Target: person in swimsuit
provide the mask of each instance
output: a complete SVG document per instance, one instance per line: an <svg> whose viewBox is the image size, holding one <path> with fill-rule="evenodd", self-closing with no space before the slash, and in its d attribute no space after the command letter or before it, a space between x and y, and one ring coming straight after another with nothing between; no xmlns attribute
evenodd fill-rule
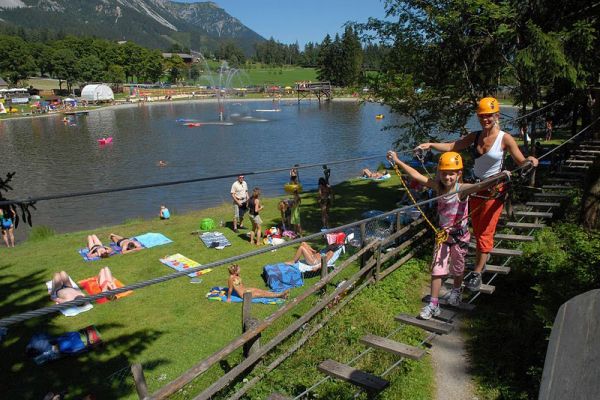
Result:
<svg viewBox="0 0 600 400"><path fill-rule="evenodd" d="M109 236L110 240L122 249L122 255L130 252L137 251L141 250L143 247L138 241L133 239L127 238L111 233Z"/></svg>
<svg viewBox="0 0 600 400"><path fill-rule="evenodd" d="M479 181L501 173L506 150L510 154L516 164L520 166L528 162L537 168L538 160L534 157L530 156L526 158L511 135L504 132L499 128L500 108L497 99L489 96L480 100L477 110L477 114L482 130L470 133L457 141L446 143L422 143L416 149L425 150L433 149L440 152L459 151L471 148L475 162L473 168L475 179ZM494 244L493 239L498 221L502 212L504 201L503 196L494 196L494 192L503 192L503 187L497 190L487 189L472 195L469 199L469 206L471 210L471 218L474 234L476 238L476 262L474 272L466 282L466 287L472 291L479 291L481 283L481 274Z"/></svg>
<svg viewBox="0 0 600 400"><path fill-rule="evenodd" d="M289 295L289 290L279 293L272 292L256 288L248 288L244 286L240 274L240 266L236 264L232 264L228 269L229 273L228 286L227 302L231 302L231 295L234 294L242 299L245 292L250 292L253 298L263 297L272 298L282 298L287 299Z"/></svg>
<svg viewBox="0 0 600 400"><path fill-rule="evenodd" d="M110 247L104 246L95 234L91 235L88 235L87 238L88 257L90 258L97 257L105 258L111 255L113 251Z"/></svg>
<svg viewBox="0 0 600 400"><path fill-rule="evenodd" d="M69 276L65 271L61 271L54 274L52 281L52 285L51 289L50 298L57 303L62 303L70 301L80 297L84 297L83 292L79 289L72 286L71 280Z"/></svg>
<svg viewBox="0 0 600 400"><path fill-rule="evenodd" d="M367 168L366 168L362 170L362 175L364 178L379 179L386 175L387 175L387 170L382 173L383 172L377 171L371 171Z"/></svg>
<svg viewBox="0 0 600 400"><path fill-rule="evenodd" d="M12 206L8 206L8 207L4 209L0 209L0 220L2 235L4 241L7 247L15 247L14 230L14 221L16 214L14 209Z"/></svg>
<svg viewBox="0 0 600 400"><path fill-rule="evenodd" d="M296 185L300 183L299 179L299 175L297 167L298 167L298 164L296 164L290 171L289 176L290 174L290 183Z"/></svg>
<svg viewBox="0 0 600 400"><path fill-rule="evenodd" d="M299 262L300 259L304 259L307 265L313 266L312 272L319 270L321 267L321 255L319 251L314 249L306 242L302 242L296 252L292 261L284 262L288 265L293 265ZM326 262L328 262L333 256L335 252L339 249L340 245L329 245L325 254Z"/></svg>

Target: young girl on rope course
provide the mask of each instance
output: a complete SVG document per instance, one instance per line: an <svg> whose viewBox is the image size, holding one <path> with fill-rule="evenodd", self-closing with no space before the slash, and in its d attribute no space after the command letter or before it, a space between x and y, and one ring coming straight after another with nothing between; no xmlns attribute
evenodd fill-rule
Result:
<svg viewBox="0 0 600 400"><path fill-rule="evenodd" d="M476 182L492 177L502 172L505 153L507 150L517 165L521 166L530 161L534 168L538 165L538 160L533 157L524 157L517 144L510 134L507 134L499 128L500 107L498 101L492 97L485 97L478 102L477 114L482 130L470 133L455 142L443 143L422 143L416 149L426 150L433 149L440 152L459 151L470 148L474 159L474 177ZM474 271L467 280L466 287L473 292L479 291L481 283L481 274L488 259L489 254L494 246L494 237L497 223L502 212L506 190L506 186L501 184L496 187L484 189L470 197L470 206L473 211L471 217L474 234L476 238L476 263Z"/></svg>
<svg viewBox="0 0 600 400"><path fill-rule="evenodd" d="M432 270L430 303L423 308L420 314L420 318L427 320L432 317L440 315L439 296L442 280L446 275L452 275L454 279L453 288L448 299L449 305L458 306L461 300L462 286L465 263L470 237L470 233L468 229L468 218L469 214L468 199L469 194L481 189L481 185L477 185L462 183L462 173L463 165L461 156L455 152L447 152L442 154L439 159L436 177L430 178L423 175L416 170L400 160L395 152L390 151L386 154L390 161L404 170L411 178L435 191L439 195L447 195L437 200L437 208L440 228L431 227L436 230L436 242L431 266Z"/></svg>

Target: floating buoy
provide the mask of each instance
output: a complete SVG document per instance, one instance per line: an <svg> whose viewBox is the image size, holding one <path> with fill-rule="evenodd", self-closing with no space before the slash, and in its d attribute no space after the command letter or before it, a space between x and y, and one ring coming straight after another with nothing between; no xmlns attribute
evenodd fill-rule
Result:
<svg viewBox="0 0 600 400"><path fill-rule="evenodd" d="M378 114L374 117L377 119L383 119L384 117L384 115L382 114Z"/></svg>
<svg viewBox="0 0 600 400"><path fill-rule="evenodd" d="M292 194L297 190L300 193L302 190L302 186L303 185L299 184L288 183L284 185L284 189L287 193Z"/></svg>
<svg viewBox="0 0 600 400"><path fill-rule="evenodd" d="M98 139L98 143L102 145L107 144L112 142L112 137L106 137L108 138L104 138Z"/></svg>

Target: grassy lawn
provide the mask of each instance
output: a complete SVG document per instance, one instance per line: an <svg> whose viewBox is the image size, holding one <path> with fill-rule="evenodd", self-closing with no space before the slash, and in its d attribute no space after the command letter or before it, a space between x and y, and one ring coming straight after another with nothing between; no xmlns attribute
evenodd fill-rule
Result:
<svg viewBox="0 0 600 400"><path fill-rule="evenodd" d="M241 305L206 301L204 296L210 287L227 285L226 265L204 275L202 284L190 284L187 277L136 290L131 296L96 306L91 310L70 319L59 314L33 319L10 327L8 338L1 344L3 373L0 382L5 398L39 399L49 390L68 390L71 396L92 393L98 398L137 398L127 367L136 361L143 364L149 388L152 392L172 380L241 333ZM201 218L230 220L231 207L228 203L216 208L174 216L169 220L133 220L120 226L100 227L91 232L68 233L27 241L12 249L0 248L0 314L4 317L51 305L44 284L55 271L65 270L77 281L97 274L101 267L108 266L125 285L168 274L172 271L157 260L169 254L180 253L201 263L205 263L255 250L247 241L243 230L237 235L228 228L219 228L233 244L221 251L206 248L193 232L198 229ZM420 306L417 291L428 277L419 263L411 267L395 273L382 284L366 290L302 351L300 365L310 364L306 374L292 371L298 364L286 362L290 377L275 372L272 383L264 383L255 390L263 394L267 386L278 387L278 380L286 379L286 390L312 384L309 380L319 376L312 367L313 362L348 351L340 361L346 361L351 352L358 352L363 347L355 345L359 332L386 333L394 325L393 316L401 310L415 312ZM106 344L104 348L76 357L67 358L39 367L24 355L25 347L34 332L44 331L54 335L82 328L91 324L96 324ZM337 225L357 219L363 211L374 209L392 209L399 196L397 177L381 183L359 180L342 183L336 189L337 198L331 213L331 220ZM128 236L149 232L160 232L172 239L173 243L125 255L117 255L101 261L84 262L77 252L84 244L87 233L96 233L106 244L110 232ZM428 398L432 380L427 362L400 368L395 374L403 390L388 390L385 398ZM294 250L290 247L241 261L243 279L247 286L266 288L261 276L263 265L289 260ZM304 193L301 211L304 228L314 232L320 228L320 212L315 204L315 193ZM313 295L262 335L265 342L319 300ZM191 391L213 381L240 358L238 352L203 374L192 386ZM264 228L278 221L277 199L265 199ZM254 305L253 313L263 319L277 309L275 305ZM296 296L319 278L307 280L305 287L292 290L292 297ZM400 334L413 342L418 339L415 332L408 330ZM357 270L353 267L343 276L336 277L336 283ZM369 316L363 320L355 318L359 312ZM372 356L372 363L380 359ZM322 241L314 246L323 246Z"/></svg>

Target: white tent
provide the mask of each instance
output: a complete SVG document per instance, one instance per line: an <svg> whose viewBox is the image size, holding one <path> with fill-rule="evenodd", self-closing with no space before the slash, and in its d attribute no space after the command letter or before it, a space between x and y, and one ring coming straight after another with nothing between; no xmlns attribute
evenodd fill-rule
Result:
<svg viewBox="0 0 600 400"><path fill-rule="evenodd" d="M91 84L84 87L81 93L81 99L88 101L109 101L114 100L114 95L112 89L108 86L104 84Z"/></svg>

